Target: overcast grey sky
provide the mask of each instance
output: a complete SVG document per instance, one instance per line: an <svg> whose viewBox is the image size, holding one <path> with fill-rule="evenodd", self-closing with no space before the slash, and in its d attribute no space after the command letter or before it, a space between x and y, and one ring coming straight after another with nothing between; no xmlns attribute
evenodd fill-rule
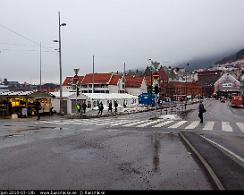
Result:
<svg viewBox="0 0 244 195"><path fill-rule="evenodd" d="M43 46L42 59L42 82L50 82L59 83L59 64L57 52L48 52L59 46L51 40L58 39L58 11L61 11L61 21L68 24L61 29L62 39L62 53L63 77L74 75L73 68L80 67L80 75L92 72L92 55L95 55L95 72L101 72L122 71L124 61L127 69L140 68L146 67L149 63L148 58L158 61L165 65L176 65L194 58L217 54L232 50L237 50L244 47L244 27L243 23L244 13L244 0L239 0L0 0L0 79L7 78L11 80L27 81L32 83L39 82L39 44L40 40Z"/></svg>

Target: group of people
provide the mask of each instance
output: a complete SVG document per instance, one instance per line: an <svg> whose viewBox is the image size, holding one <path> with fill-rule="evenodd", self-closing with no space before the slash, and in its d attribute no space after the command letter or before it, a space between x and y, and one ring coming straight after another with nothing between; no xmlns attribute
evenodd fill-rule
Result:
<svg viewBox="0 0 244 195"><path fill-rule="evenodd" d="M103 104L101 101L98 106L98 116L99 114L102 115L104 108ZM112 102L113 101L109 101L108 104L108 112L111 112L111 114L113 109ZM117 112L118 106L118 104L116 100L114 102L114 107L115 111L113 112Z"/></svg>
<svg viewBox="0 0 244 195"><path fill-rule="evenodd" d="M112 102L111 100L108 104L108 112L111 112L112 114L112 108L113 110L112 106ZM115 111L116 113L117 111L118 104L117 101L114 101L114 105Z"/></svg>
<svg viewBox="0 0 244 195"><path fill-rule="evenodd" d="M82 107L82 111L85 115L86 111L87 105L85 101L81 104L83 105L80 105L80 103L77 103L76 108L77 106L77 110L80 114L81 113L81 109Z"/></svg>

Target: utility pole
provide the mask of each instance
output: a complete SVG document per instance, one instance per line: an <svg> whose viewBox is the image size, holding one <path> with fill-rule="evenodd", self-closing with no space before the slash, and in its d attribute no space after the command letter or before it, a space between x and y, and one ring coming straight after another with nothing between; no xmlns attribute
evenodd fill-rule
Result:
<svg viewBox="0 0 244 195"><path fill-rule="evenodd" d="M185 106L185 110L186 112L187 102L187 75L188 77L187 72L187 68L186 70L186 95ZM189 63L187 63L187 67L189 67Z"/></svg>
<svg viewBox="0 0 244 195"><path fill-rule="evenodd" d="M41 91L41 66L42 62L41 55L41 41L40 43L40 86L39 90Z"/></svg>
<svg viewBox="0 0 244 195"><path fill-rule="evenodd" d="M93 56L93 80L92 89L92 93L94 93L94 54Z"/></svg>
<svg viewBox="0 0 244 195"><path fill-rule="evenodd" d="M124 71L123 75L124 74L123 76L124 80L123 78L124 88L124 94L125 92L125 61L124 64Z"/></svg>
<svg viewBox="0 0 244 195"><path fill-rule="evenodd" d="M60 12L58 12L59 20L59 64L60 68L59 66L60 70L60 114L62 114L62 69L61 54L61 32L60 27L61 29L60 18Z"/></svg>
<svg viewBox="0 0 244 195"><path fill-rule="evenodd" d="M59 101L60 105L60 114L64 113L63 112L62 103L62 68L61 55L62 51L61 53L61 26L66 26L66 23L62 23L61 25L60 18L60 12L58 12L58 18L59 22L58 20L59 24L58 22L59 28L58 27L59 35L59 40L55 40L52 42L58 42L59 44L59 50L58 48L59 56L59 61L60 77L60 103Z"/></svg>

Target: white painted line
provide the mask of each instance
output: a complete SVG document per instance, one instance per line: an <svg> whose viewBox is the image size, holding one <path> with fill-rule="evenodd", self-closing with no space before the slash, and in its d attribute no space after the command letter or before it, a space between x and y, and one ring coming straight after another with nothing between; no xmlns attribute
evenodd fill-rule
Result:
<svg viewBox="0 0 244 195"><path fill-rule="evenodd" d="M168 127L169 128L177 128L181 126L182 125L188 121L181 121L177 123Z"/></svg>
<svg viewBox="0 0 244 195"><path fill-rule="evenodd" d="M244 159L238 155L229 150L223 146L205 137L201 135L200 136L213 144L217 146L223 150L227 152L236 158L243 163L244 163Z"/></svg>
<svg viewBox="0 0 244 195"><path fill-rule="evenodd" d="M146 123L136 126L137 127L145 127L150 125L153 124L157 123L162 121L162 119L157 119L159 120L156 120Z"/></svg>
<svg viewBox="0 0 244 195"><path fill-rule="evenodd" d="M173 122L176 122L174 121L166 121L164 122L163 122L153 126L151 127L160 127L164 126Z"/></svg>
<svg viewBox="0 0 244 195"><path fill-rule="evenodd" d="M244 134L244 123L238 122L236 123L237 125Z"/></svg>
<svg viewBox="0 0 244 195"><path fill-rule="evenodd" d="M191 124L184 128L187 129L194 129L199 125L200 121L193 121Z"/></svg>
<svg viewBox="0 0 244 195"><path fill-rule="evenodd" d="M119 122L111 124L111 126L115 126L124 124L129 123L133 122L131 121L133 120L122 120Z"/></svg>
<svg viewBox="0 0 244 195"><path fill-rule="evenodd" d="M213 121L208 121L202 130L213 130L214 124L216 123Z"/></svg>
<svg viewBox="0 0 244 195"><path fill-rule="evenodd" d="M137 125L141 123L145 123L145 120L144 122L142 121L138 121L136 122L131 123L129 124L123 125L121 126L129 127L135 125Z"/></svg>
<svg viewBox="0 0 244 195"><path fill-rule="evenodd" d="M230 123L228 122L226 122L222 121L222 130L226 132L232 132L233 131L231 125L230 127Z"/></svg>

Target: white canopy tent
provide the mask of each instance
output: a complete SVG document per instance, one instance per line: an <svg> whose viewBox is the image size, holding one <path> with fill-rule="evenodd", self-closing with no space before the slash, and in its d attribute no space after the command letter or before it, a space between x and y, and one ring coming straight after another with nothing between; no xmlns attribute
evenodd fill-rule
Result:
<svg viewBox="0 0 244 195"><path fill-rule="evenodd" d="M132 105L138 104L138 98L139 97L124 93L82 93L77 97L75 92L63 92L62 96L65 101L67 101L67 114L72 114L76 113L75 108L75 104L79 102L81 104L85 101L87 105L87 110L97 109L97 107L98 103L102 102L104 106L104 109L107 109L108 103L110 100L114 103L115 99L119 105L118 107L123 107L124 103L128 106L134 104ZM60 96L59 92L52 92L51 94L55 96L55 98L51 101L53 101L52 105L57 112L59 111L59 96Z"/></svg>

